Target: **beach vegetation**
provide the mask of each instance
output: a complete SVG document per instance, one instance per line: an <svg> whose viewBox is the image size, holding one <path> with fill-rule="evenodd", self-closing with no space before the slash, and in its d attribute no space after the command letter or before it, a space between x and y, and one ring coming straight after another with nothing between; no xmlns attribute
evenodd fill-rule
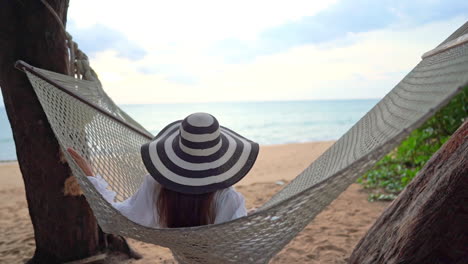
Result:
<svg viewBox="0 0 468 264"><path fill-rule="evenodd" d="M450 137L457 129L468 118L468 86L467 86L444 107L417 129L411 132L409 136L396 148L375 164L373 168L358 179L358 183L362 184L365 188L370 190L369 200L373 201L378 200L393 200L411 181L431 157Z"/></svg>

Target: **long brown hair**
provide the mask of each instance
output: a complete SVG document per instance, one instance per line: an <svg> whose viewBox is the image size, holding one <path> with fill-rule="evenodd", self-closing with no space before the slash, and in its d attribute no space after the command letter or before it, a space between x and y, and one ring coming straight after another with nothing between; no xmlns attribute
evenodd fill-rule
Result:
<svg viewBox="0 0 468 264"><path fill-rule="evenodd" d="M214 207L212 204L215 192L212 192L204 194L185 194L173 191L160 186L159 194L156 203L159 216L159 223L161 227L173 228L182 227L187 227L205 225L214 223L215 214L214 211Z"/></svg>

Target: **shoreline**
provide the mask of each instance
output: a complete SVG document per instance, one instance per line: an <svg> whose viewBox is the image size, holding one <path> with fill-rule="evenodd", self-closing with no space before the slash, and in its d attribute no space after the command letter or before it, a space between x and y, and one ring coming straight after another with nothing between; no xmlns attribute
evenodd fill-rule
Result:
<svg viewBox="0 0 468 264"><path fill-rule="evenodd" d="M337 141L338 140L316 140L318 141L313 141L295 142L286 143L270 144L264 144L260 145L260 148L267 147L285 146L290 145L304 144L321 143L333 143ZM17 159L9 160L1 160L0 158L0 166L1 164L10 163L17 163L18 161Z"/></svg>
<svg viewBox="0 0 468 264"><path fill-rule="evenodd" d="M0 160L0 166L2 164L17 163L19 162L16 160Z"/></svg>
<svg viewBox="0 0 468 264"><path fill-rule="evenodd" d="M266 183L282 181L287 182L291 181L305 169L328 148L336 141L315 141L313 142L280 144L272 145L261 145L258 157L256 162L249 173L241 180L234 185L236 186L245 186L258 183ZM19 161L0 161L0 179L3 183L0 186L0 190L4 188L4 185L24 187L21 174L19 176L20 182L13 175L17 169L19 174ZM3 171L9 171L9 173L1 172Z"/></svg>

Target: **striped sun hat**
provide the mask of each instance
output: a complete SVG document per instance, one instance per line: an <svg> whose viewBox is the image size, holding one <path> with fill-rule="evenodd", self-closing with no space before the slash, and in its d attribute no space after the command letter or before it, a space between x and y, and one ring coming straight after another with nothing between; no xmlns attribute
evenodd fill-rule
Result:
<svg viewBox="0 0 468 264"><path fill-rule="evenodd" d="M258 144L247 139L227 128L220 125L214 116L206 113L194 113L182 120L176 121L166 126L151 142L144 144L141 148L142 158L146 168L156 181L166 188L178 192L192 194L199 194L211 192L231 186L243 178L251 169L257 157L259 150Z"/></svg>

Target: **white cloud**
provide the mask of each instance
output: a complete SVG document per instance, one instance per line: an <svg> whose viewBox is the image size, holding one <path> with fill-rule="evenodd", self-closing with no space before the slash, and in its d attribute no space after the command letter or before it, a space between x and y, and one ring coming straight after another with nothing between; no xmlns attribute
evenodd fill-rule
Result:
<svg viewBox="0 0 468 264"><path fill-rule="evenodd" d="M140 61L133 61L117 57L115 51L105 51L92 59L92 65L98 72L106 90L118 103L145 103L168 102L209 101L325 99L342 98L369 98L382 97L407 73L416 65L423 53L434 47L464 22L463 17L446 21L442 21L404 30L382 30L345 36L340 40L319 45L305 45L293 48L282 53L258 57L253 62L242 64L228 64L187 51L173 54L150 54ZM173 80L169 73L164 73L164 65L178 65L178 72L196 77L196 84L183 84ZM141 67L152 67L156 73L145 74L140 71ZM158 65L162 70L158 73Z"/></svg>
<svg viewBox="0 0 468 264"><path fill-rule="evenodd" d="M396 27L362 33L345 35L335 41L314 45L302 45L274 54L256 57L248 63L227 64L222 56L206 56L206 49L211 43L228 38L243 39L255 42L256 36L266 29L313 15L333 4L336 0L318 2L305 0L292 2L280 1L196 1L100 1L80 0L70 4L69 19L73 20L78 28L101 24L122 32L128 39L141 45L147 53L144 58L136 61L118 57L118 50L106 50L91 58L92 65L99 74L106 90L118 103L145 103L168 102L209 101L325 99L344 98L370 98L381 97L393 87L420 59L420 55L434 47L465 21L466 17L434 22L415 27Z"/></svg>
<svg viewBox="0 0 468 264"><path fill-rule="evenodd" d="M73 20L77 27L88 27L94 24L102 24L125 33L131 39L148 48L156 46L161 47L180 41L189 40L193 43L205 43L226 38L255 38L256 34L268 28L299 19L305 16L311 16L333 4L338 0L313 1L305 0L286 1L270 0L262 0L250 1L246 0L232 1L205 0L197 1L144 1L102 0L98 1L80 0L71 3L69 9L69 19Z"/></svg>

